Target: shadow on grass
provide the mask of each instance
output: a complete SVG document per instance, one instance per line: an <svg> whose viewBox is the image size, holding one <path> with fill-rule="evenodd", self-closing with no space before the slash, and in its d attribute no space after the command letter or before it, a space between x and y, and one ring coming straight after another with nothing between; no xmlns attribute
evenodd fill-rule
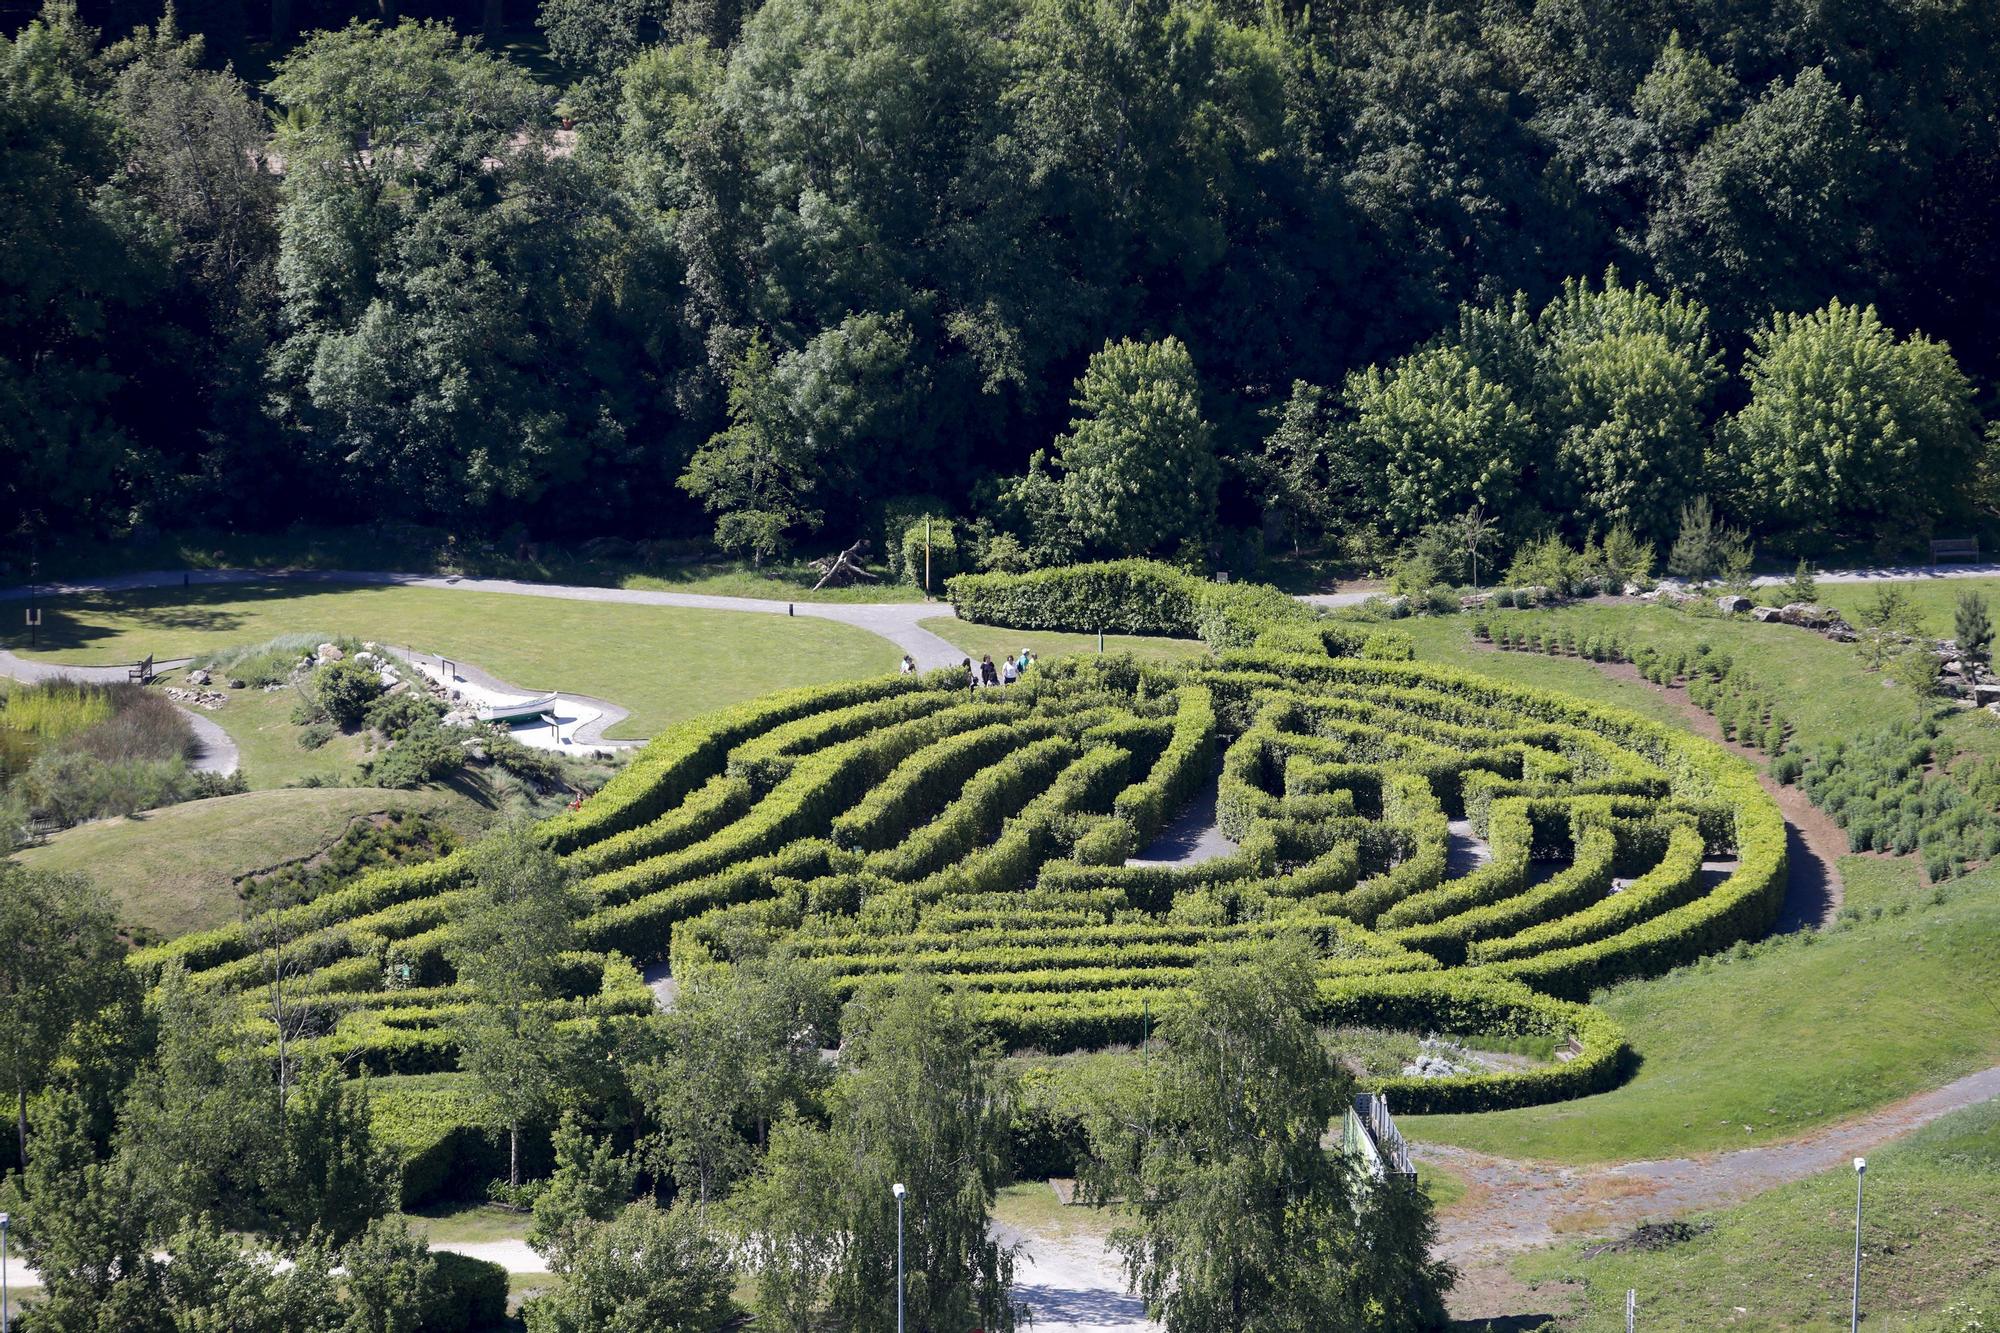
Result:
<svg viewBox="0 0 2000 1333"><path fill-rule="evenodd" d="M1534 1330L1551 1330L1559 1327L1557 1316L1553 1314L1522 1314L1489 1319L1454 1320L1446 1326L1450 1333L1530 1333Z"/></svg>

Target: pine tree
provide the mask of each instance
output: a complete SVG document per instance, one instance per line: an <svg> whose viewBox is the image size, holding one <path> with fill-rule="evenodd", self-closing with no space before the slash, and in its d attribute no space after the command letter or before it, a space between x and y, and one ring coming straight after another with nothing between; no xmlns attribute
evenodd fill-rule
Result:
<svg viewBox="0 0 2000 1333"><path fill-rule="evenodd" d="M1955 635L1960 651L1968 662L1983 665L1989 661L1994 631L1985 597L1976 591L1968 589L1961 592L1958 598L1955 613Z"/></svg>

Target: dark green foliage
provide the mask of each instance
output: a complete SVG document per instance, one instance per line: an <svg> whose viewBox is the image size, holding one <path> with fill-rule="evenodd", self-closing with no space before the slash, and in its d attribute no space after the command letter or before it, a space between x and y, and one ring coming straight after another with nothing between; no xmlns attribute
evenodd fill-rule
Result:
<svg viewBox="0 0 2000 1333"><path fill-rule="evenodd" d="M1994 629L1985 597L1976 591L1966 590L1958 596L1954 613L1954 638L1964 659L1969 662L1982 665L1990 660Z"/></svg>
<svg viewBox="0 0 2000 1333"><path fill-rule="evenodd" d="M322 666L313 676L313 693L322 712L338 727L350 731L360 724L371 706L382 694L383 686L379 676L371 666L348 657Z"/></svg>
<svg viewBox="0 0 2000 1333"><path fill-rule="evenodd" d="M1908 543L1973 520L1983 451L1969 405L1994 375L1999 278L1981 186L2000 150L1992 79L2000 33L1984 5L1769 9L1388 4L1347 11L1006 0L550 1L538 15L564 96L437 23L343 28L380 5L272 6L276 133L227 61L262 31L228 4L180 8L206 44L131 8L90 11L119 24L101 41L61 7L9 37L0 58L6 257L0 285L0 540L23 553L38 540L178 524L414 517L488 535L509 528L715 535L753 554L882 533L879 502L920 491L997 526L981 552L1075 549L1248 561L1264 543L1339 544L1360 559L1477 505L1508 543L1555 525L1574 541L1618 523L1659 542L1698 487L1767 540ZM1038 449L1078 463L998 504ZM1109 343L1129 365L1181 348L1137 376L1090 370ZM591 506L541 502L587 487Z"/></svg>

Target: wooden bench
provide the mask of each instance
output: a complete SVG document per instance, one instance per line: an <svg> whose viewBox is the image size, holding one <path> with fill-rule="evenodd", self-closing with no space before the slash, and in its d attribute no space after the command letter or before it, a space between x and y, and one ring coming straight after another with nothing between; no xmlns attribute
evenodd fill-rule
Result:
<svg viewBox="0 0 2000 1333"><path fill-rule="evenodd" d="M1981 557L1977 538L1952 538L1948 539L1935 539L1930 542L1932 565L1944 560L1965 561L1976 561Z"/></svg>
<svg viewBox="0 0 2000 1333"><path fill-rule="evenodd" d="M144 660L131 666L128 670L128 681L142 685L149 684L155 676L153 656L149 654Z"/></svg>

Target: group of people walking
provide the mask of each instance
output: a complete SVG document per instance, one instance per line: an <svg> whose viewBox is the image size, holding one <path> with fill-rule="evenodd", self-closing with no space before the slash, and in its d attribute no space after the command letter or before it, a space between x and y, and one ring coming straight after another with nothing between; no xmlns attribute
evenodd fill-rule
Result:
<svg viewBox="0 0 2000 1333"><path fill-rule="evenodd" d="M990 654L984 655L975 663L969 655L963 661L962 668L966 673L969 689L974 690L981 688L1015 684L1038 659L1029 648L1024 647L1015 656L1005 656L997 667ZM918 668L913 656L905 653L898 670L905 675L915 674Z"/></svg>

